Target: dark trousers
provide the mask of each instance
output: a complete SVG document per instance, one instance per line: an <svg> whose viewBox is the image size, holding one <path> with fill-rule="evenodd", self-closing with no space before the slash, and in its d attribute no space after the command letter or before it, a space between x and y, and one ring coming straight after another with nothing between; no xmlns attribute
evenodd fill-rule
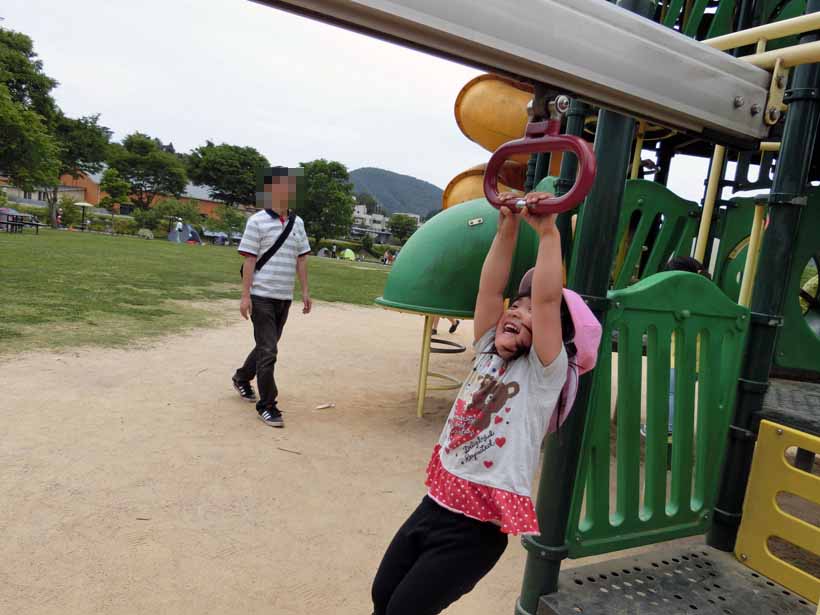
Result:
<svg viewBox="0 0 820 615"><path fill-rule="evenodd" d="M372 588L374 615L436 615L469 591L491 570L503 553L507 545L507 537L497 525L472 519L443 508L426 495L421 503L398 531L388 548L378 569Z"/></svg>
<svg viewBox="0 0 820 615"><path fill-rule="evenodd" d="M278 391L274 376L274 367L277 359L278 343L288 316L291 301L267 298L251 295L252 306L251 315L256 345L247 357L245 363L235 372L234 380L248 382L256 378L259 391L259 399L257 403L257 410L263 410L276 406Z"/></svg>

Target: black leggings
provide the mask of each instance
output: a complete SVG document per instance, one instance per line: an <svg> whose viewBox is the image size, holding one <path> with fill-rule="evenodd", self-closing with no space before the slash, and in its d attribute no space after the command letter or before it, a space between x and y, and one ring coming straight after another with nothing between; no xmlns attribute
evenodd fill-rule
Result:
<svg viewBox="0 0 820 615"><path fill-rule="evenodd" d="M491 570L503 553L507 545L507 537L496 524L475 520L443 508L426 495L421 503L398 531L388 548L379 567L372 588L374 615L435 615L469 591Z"/></svg>

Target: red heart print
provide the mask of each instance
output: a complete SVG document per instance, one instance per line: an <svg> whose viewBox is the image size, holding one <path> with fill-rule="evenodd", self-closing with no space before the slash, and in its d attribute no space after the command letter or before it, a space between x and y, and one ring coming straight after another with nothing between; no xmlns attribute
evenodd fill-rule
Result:
<svg viewBox="0 0 820 615"><path fill-rule="evenodd" d="M503 420L504 419L500 416L496 415L494 419L494 422L497 424L502 422Z"/></svg>
<svg viewBox="0 0 820 615"><path fill-rule="evenodd" d="M484 466L488 469L492 467L493 466L493 462L491 461L484 461Z"/></svg>
<svg viewBox="0 0 820 615"><path fill-rule="evenodd" d="M511 408L507 407L506 409L505 407L505 412L508 413L511 411Z"/></svg>
<svg viewBox="0 0 820 615"><path fill-rule="evenodd" d="M495 441L496 444L499 448L504 446L506 442L506 438L504 437L497 437Z"/></svg>
<svg viewBox="0 0 820 615"><path fill-rule="evenodd" d="M503 375L505 373L506 369L507 368L503 367L499 369L499 376Z"/></svg>

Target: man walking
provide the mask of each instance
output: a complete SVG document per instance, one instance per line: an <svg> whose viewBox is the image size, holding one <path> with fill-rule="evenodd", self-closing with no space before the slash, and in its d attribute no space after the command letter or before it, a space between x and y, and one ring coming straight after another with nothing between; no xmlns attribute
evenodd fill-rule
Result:
<svg viewBox="0 0 820 615"><path fill-rule="evenodd" d="M294 278L298 274L302 291L303 313L308 315L312 306L308 288L307 269L307 258L310 248L302 219L289 211L289 204L295 201L297 186L296 171L284 167L275 167L265 170L257 190L257 205L264 208L249 218L238 250L245 258L243 266L243 283L240 309L241 317L252 320L256 345L233 377L233 385L243 399L250 402L256 401L256 408L261 420L271 427L285 427L282 415L277 405L277 388L274 375L278 344L286 321L293 296ZM259 390L258 402L251 381L255 376Z"/></svg>

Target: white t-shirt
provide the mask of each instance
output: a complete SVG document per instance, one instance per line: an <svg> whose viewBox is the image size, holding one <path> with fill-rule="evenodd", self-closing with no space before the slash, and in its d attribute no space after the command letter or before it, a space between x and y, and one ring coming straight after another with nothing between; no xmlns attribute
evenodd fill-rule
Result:
<svg viewBox="0 0 820 615"><path fill-rule="evenodd" d="M302 219L297 216L290 234L276 253L260 270L255 272L251 289L251 295L283 300L292 300L297 256L310 253L310 247ZM272 216L262 209L248 219L238 250L240 253L254 255L261 258L275 242L288 222L286 217L284 224L277 215Z"/></svg>
<svg viewBox="0 0 820 615"><path fill-rule="evenodd" d="M564 348L548 367L543 366L534 349L509 363L493 352L495 332L494 328L482 336L474 345L477 352L472 372L464 383L452 408L439 442L442 465L450 473L465 480L531 497L532 480L539 459L540 447L566 378L568 362Z"/></svg>

